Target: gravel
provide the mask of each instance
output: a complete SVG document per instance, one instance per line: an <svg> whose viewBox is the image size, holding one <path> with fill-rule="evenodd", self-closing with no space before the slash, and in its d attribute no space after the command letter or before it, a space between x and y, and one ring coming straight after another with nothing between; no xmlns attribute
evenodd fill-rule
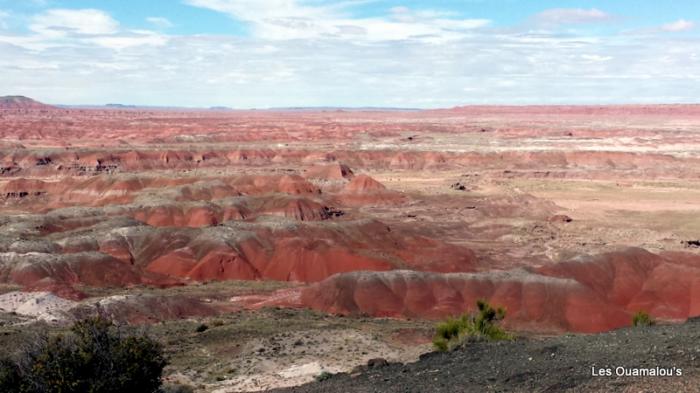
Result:
<svg viewBox="0 0 700 393"><path fill-rule="evenodd" d="M448 353L430 353L422 356L418 362L409 364L391 364L378 368L364 367L362 371L352 374L347 373L337 374L323 381L276 391L284 392L480 392L700 392L700 317L683 324L623 329L596 335L571 335L534 339L520 339L510 342L473 342ZM658 367L670 370L675 374L680 368L682 375L669 377L639 376L615 376L622 366L631 373L634 368L654 369ZM591 368L610 369L612 376L594 376Z"/></svg>

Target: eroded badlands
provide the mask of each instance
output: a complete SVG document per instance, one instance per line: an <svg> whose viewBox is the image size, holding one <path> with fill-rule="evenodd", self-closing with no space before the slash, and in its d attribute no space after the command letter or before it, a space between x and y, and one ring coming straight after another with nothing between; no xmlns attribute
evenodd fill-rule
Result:
<svg viewBox="0 0 700 393"><path fill-rule="evenodd" d="M481 297L508 309L507 327L529 333L605 331L629 325L631 315L643 309L662 321L676 322L700 315L700 172L700 106L556 107L471 107L429 111L171 111L63 109L39 106L0 109L0 256L0 308L30 318L62 322L97 303L123 320L135 323L212 317L272 308L316 311L336 315L430 321L465 312ZM397 343L399 360L427 338L420 335L410 343ZM222 384L223 391L251 386L250 377L243 382ZM232 282L223 292L211 283ZM262 386L282 386L262 377Z"/></svg>

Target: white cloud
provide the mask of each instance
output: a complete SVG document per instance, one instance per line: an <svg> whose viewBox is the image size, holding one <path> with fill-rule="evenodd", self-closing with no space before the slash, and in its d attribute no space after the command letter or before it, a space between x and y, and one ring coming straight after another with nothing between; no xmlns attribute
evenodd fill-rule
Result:
<svg viewBox="0 0 700 393"><path fill-rule="evenodd" d="M595 8L588 9L576 8L556 8L543 11L533 17L537 23L547 26L554 26L572 24L580 24L606 22L612 19L612 15Z"/></svg>
<svg viewBox="0 0 700 393"><path fill-rule="evenodd" d="M661 30L669 32L680 32L692 30L695 26L694 22L683 19L678 20L661 26Z"/></svg>
<svg viewBox="0 0 700 393"><path fill-rule="evenodd" d="M162 34L147 30L128 30L121 28L119 23L104 11L93 9L70 10L66 9L52 9L31 17L29 28L34 34L28 35L10 34L0 35L0 43L5 43L35 51L44 51L59 47L70 47L82 51L89 51L91 47L100 47L119 51L129 48L140 46L161 46L166 44L170 38ZM164 21L157 20L153 22L163 24Z"/></svg>
<svg viewBox="0 0 700 393"><path fill-rule="evenodd" d="M121 50L132 47L148 45L149 46L164 46L168 41L168 37L149 31L131 31L131 32L110 36L101 36L90 38L87 41L91 42L103 47L117 50Z"/></svg>
<svg viewBox="0 0 700 393"><path fill-rule="evenodd" d="M390 9L391 19L396 20L402 22L414 22L421 19L433 19L447 17L454 17L456 13L434 10L413 10L407 7L403 6L398 6Z"/></svg>
<svg viewBox="0 0 700 393"><path fill-rule="evenodd" d="M449 18L452 14L429 10L413 11L405 7L394 7L388 17L362 18L353 18L344 13L344 9L359 2L349 2L332 5L311 5L302 3L296 0L184 0L187 4L224 13L231 17L251 24L255 37L263 39L278 40L328 38L345 39L360 39L368 41L376 41L420 39L434 42L444 40L457 39L463 37L467 31L486 26L491 21L483 19L469 19Z"/></svg>
<svg viewBox="0 0 700 393"><path fill-rule="evenodd" d="M106 13L109 28L52 22L32 33L0 32L0 91L28 95L47 102L72 104L116 102L157 105L259 107L292 106L367 106L446 107L463 104L597 103L695 101L700 94L700 38L690 35L659 34L661 29L603 35L565 29L542 29L536 34L513 29L485 29L489 21L468 19L454 13L398 7L379 17L352 17L352 1L338 2L278 0L264 1L188 0L201 6L213 7L251 26L251 36L179 35L122 27ZM597 12L548 14L550 26L608 20Z"/></svg>
<svg viewBox="0 0 700 393"><path fill-rule="evenodd" d="M205 8L225 13L237 18L248 21L262 21L266 20L295 18L304 19L316 19L328 16L333 12L333 8L326 6L305 6L301 5L295 0L267 0L263 1L257 0L184 0L187 4L198 7Z"/></svg>
<svg viewBox="0 0 700 393"><path fill-rule="evenodd" d="M133 32L116 34L113 40L94 42L95 36L77 48L55 47L39 51L0 46L0 91L21 92L48 102L61 103L90 103L119 102L141 104L197 106L225 105L237 107L314 106L336 105L363 106L447 107L460 104L499 103L531 104L693 101L700 93L700 56L695 56L698 40L667 37L656 40L646 35L599 38L574 36L481 33L470 39L436 43L414 40L399 43L386 41L360 42L330 40L292 41L281 43L268 40L218 36L179 36L175 39Z"/></svg>
<svg viewBox="0 0 700 393"><path fill-rule="evenodd" d="M146 21L151 24L158 28L166 29L174 26L172 22L168 19L163 17L149 17L145 19L147 20Z"/></svg>
<svg viewBox="0 0 700 393"><path fill-rule="evenodd" d="M579 57L581 57L581 59L587 62L594 62L592 63L600 62L604 62L612 60L614 58L611 56L603 56L596 54L583 54Z"/></svg>
<svg viewBox="0 0 700 393"><path fill-rule="evenodd" d="M45 12L34 17L29 27L32 31L46 36L61 37L70 34L97 35L112 34L117 32L119 28L119 23L108 14L102 11L94 9L81 9L77 10L61 9L53 9Z"/></svg>

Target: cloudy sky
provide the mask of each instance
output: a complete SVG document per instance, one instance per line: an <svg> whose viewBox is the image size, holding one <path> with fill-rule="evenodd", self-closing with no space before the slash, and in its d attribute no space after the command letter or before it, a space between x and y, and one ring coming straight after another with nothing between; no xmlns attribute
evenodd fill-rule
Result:
<svg viewBox="0 0 700 393"><path fill-rule="evenodd" d="M223 105L239 108L305 106L447 107L466 104L645 103L700 102L700 1L694 0L529 0L99 0L0 0L0 95L23 94L53 104L97 104L114 103L203 107Z"/></svg>

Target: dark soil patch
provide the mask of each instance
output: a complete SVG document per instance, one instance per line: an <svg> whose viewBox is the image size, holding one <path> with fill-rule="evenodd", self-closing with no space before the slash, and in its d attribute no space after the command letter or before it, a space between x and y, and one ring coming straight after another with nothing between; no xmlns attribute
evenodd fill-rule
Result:
<svg viewBox="0 0 700 393"><path fill-rule="evenodd" d="M510 342L483 342L469 343L453 352L425 354L418 362L411 364L391 364L385 367L368 369L358 375L338 374L324 381L284 390L278 392L501 392L615 392L619 391L660 392L700 392L700 318L684 324L624 329L597 335L570 335L540 339L523 339ZM670 377L615 377L615 367L629 368L682 368L682 376ZM593 368L612 368L613 376L605 377L591 375Z"/></svg>

